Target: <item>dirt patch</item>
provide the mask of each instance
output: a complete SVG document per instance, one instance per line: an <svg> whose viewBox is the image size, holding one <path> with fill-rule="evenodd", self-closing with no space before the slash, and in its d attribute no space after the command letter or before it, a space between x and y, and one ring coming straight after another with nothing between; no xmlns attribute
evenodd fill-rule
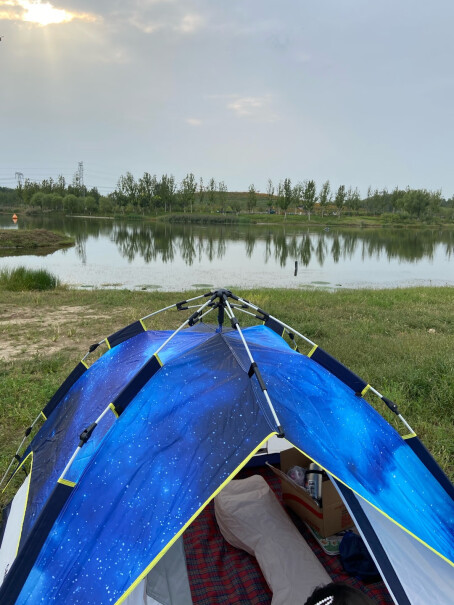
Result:
<svg viewBox="0 0 454 605"><path fill-rule="evenodd" d="M51 308L42 308L18 307L11 305L2 305L0 309L0 336L2 344L0 350L0 361L13 361L18 358L25 359L38 355L50 356L63 350L74 351L74 355L84 355L88 346L95 341L99 341L113 331L112 326L115 320L111 314L103 314L92 308L81 306L64 306ZM111 324L105 335L103 331L94 330L97 326L106 329L105 324Z"/></svg>

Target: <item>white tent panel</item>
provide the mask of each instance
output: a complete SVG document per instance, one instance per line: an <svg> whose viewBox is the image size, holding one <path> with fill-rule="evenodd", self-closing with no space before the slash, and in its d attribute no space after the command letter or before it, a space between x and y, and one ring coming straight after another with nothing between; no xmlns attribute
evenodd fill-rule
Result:
<svg viewBox="0 0 454 605"><path fill-rule="evenodd" d="M360 505L369 520L387 555L406 593L411 605L427 605L434 602L435 593L437 605L454 605L454 567L410 535L362 499L357 498Z"/></svg>
<svg viewBox="0 0 454 605"><path fill-rule="evenodd" d="M0 550L0 586L3 582L6 574L14 561L16 557L20 539L30 479L29 474L16 494L12 502Z"/></svg>

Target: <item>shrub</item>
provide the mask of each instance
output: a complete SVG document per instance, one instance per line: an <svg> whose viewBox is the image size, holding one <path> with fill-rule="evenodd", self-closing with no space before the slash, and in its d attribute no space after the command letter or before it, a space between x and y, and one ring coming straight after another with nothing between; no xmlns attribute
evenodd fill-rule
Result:
<svg viewBox="0 0 454 605"><path fill-rule="evenodd" d="M19 267L15 269L5 269L0 271L0 287L9 291L30 291L37 290L41 291L54 289L61 284L56 276L43 269L36 270Z"/></svg>

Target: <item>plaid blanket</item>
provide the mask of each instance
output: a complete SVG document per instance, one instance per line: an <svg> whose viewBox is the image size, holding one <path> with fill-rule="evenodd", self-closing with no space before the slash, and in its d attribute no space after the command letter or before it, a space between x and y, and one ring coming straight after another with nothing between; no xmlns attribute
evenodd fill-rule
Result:
<svg viewBox="0 0 454 605"><path fill-rule="evenodd" d="M243 551L230 546L223 538L219 530L215 519L213 502L212 501L184 533L184 541L191 592L194 605L270 604L272 596L255 558ZM301 533L334 581L347 583L364 591L376 605L392 605L393 602L383 582L365 584L347 575L343 570L338 556L327 555L320 546L311 533L297 517L292 514L292 518ZM259 473L265 478L282 503L279 479L267 467L256 467L251 469L244 469L238 477L241 478Z"/></svg>

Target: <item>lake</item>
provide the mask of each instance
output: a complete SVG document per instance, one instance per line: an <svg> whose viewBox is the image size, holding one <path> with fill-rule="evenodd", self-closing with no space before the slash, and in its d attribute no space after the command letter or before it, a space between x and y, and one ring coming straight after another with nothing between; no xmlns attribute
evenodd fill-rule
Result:
<svg viewBox="0 0 454 605"><path fill-rule="evenodd" d="M88 288L96 287L178 291L194 288L210 288L216 286L250 288L270 287L283 288L382 288L424 285L454 285L454 231L434 229L358 229L312 227L292 225L252 225L204 226L72 217L20 217L16 226L8 216L0 216L0 228L43 228L67 233L77 241L75 247L44 255L19 255L0 258L0 268L12 268L23 265L29 268L45 268L73 287Z"/></svg>

